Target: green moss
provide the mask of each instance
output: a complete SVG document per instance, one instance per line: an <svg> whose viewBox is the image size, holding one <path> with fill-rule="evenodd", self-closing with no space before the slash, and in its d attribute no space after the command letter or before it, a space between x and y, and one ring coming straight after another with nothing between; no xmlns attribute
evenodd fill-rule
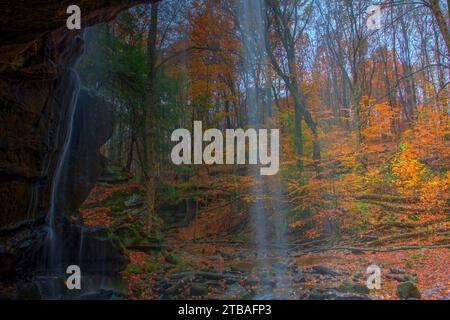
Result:
<svg viewBox="0 0 450 320"><path fill-rule="evenodd" d="M142 297L142 288L141 288L137 287L139 288L134 288L132 291L134 297L138 298Z"/></svg>
<svg viewBox="0 0 450 320"><path fill-rule="evenodd" d="M419 299L421 298L421 294L420 292L413 282L409 281L408 281L398 285L397 290L397 294L400 299Z"/></svg>
<svg viewBox="0 0 450 320"><path fill-rule="evenodd" d="M367 214L368 210L366 204L362 202L358 202L356 205L357 210L361 212L363 214Z"/></svg>
<svg viewBox="0 0 450 320"><path fill-rule="evenodd" d="M142 273L142 268L140 266L131 264L127 266L124 271L125 273L138 274Z"/></svg>
<svg viewBox="0 0 450 320"><path fill-rule="evenodd" d="M242 241L243 239L243 237L241 235L237 234L231 234L229 237L230 241Z"/></svg>
<svg viewBox="0 0 450 320"><path fill-rule="evenodd" d="M169 204L174 205L178 204L182 199L183 201L183 196L179 189L172 185L165 183L161 183L157 188L157 192L163 202Z"/></svg>
<svg viewBox="0 0 450 320"><path fill-rule="evenodd" d="M113 233L120 241L123 245L125 247L129 247L135 245L141 244L143 242L143 238L133 225L128 225L130 226L119 228L113 231Z"/></svg>
<svg viewBox="0 0 450 320"><path fill-rule="evenodd" d="M180 263L181 261L181 259L179 255L174 253L168 254L170 255L165 256L165 259L168 263L176 265Z"/></svg>
<svg viewBox="0 0 450 320"><path fill-rule="evenodd" d="M178 262L179 267L180 266L187 267L192 267L193 265L192 261L182 260Z"/></svg>
<svg viewBox="0 0 450 320"><path fill-rule="evenodd" d="M144 271L147 272L154 272L159 270L162 269L162 265L156 262L150 261L146 261L144 265Z"/></svg>
<svg viewBox="0 0 450 320"><path fill-rule="evenodd" d="M369 294L369 290L366 285L357 283L344 282L338 289L339 292L350 293L365 294Z"/></svg>

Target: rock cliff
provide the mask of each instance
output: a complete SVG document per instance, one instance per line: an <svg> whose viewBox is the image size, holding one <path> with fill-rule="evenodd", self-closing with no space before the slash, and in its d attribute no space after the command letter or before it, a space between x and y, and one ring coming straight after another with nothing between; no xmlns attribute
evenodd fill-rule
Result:
<svg viewBox="0 0 450 320"><path fill-rule="evenodd" d="M65 212L74 212L87 196L91 188L101 171L103 160L99 152L100 146L106 142L112 131L111 110L107 103L83 90L76 101L79 90L79 81L74 68L83 51L83 31L74 31L66 29L66 8L73 3L79 5L82 12L82 29L111 20L121 11L145 1L125 0L48 1L40 0L15 1L0 0L0 92L0 261L0 276L4 276L13 269L20 273L20 266L41 249L46 232L43 226L49 209L49 201L53 178L67 135L71 114L71 108L78 102L74 117L73 143L70 151L67 180L59 194L59 207Z"/></svg>

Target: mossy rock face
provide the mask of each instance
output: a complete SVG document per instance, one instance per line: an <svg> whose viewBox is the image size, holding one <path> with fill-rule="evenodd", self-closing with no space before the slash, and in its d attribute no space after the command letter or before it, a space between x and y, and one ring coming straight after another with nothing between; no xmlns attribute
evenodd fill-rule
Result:
<svg viewBox="0 0 450 320"><path fill-rule="evenodd" d="M17 299L22 300L32 300L40 299L44 298L42 297L38 286L34 283L29 283L23 282L25 283L19 283L17 287ZM59 285L60 283L53 281L54 284Z"/></svg>
<svg viewBox="0 0 450 320"><path fill-rule="evenodd" d="M138 231L133 228L129 227L120 227L113 232L115 236L117 236L124 247L129 247L137 245L143 242L143 238L139 233Z"/></svg>
<svg viewBox="0 0 450 320"><path fill-rule="evenodd" d="M338 291L344 293L350 293L365 294L369 294L369 290L366 285L357 283L345 282L340 286L339 285Z"/></svg>
<svg viewBox="0 0 450 320"><path fill-rule="evenodd" d="M101 177L99 179L100 182L108 183L113 184L118 184L125 183L131 180L132 178L132 174L128 172L121 167L116 165L110 164L104 170Z"/></svg>
<svg viewBox="0 0 450 320"><path fill-rule="evenodd" d="M126 199L125 199L124 203L125 207L129 208L133 208L137 207L142 206L144 205L143 198L140 194L136 193L133 193L131 196Z"/></svg>
<svg viewBox="0 0 450 320"><path fill-rule="evenodd" d="M149 273L157 271L162 269L162 267L159 263L150 261L146 261L144 264L144 271Z"/></svg>
<svg viewBox="0 0 450 320"><path fill-rule="evenodd" d="M108 234L108 229L101 227L102 228L98 228L87 230L90 231L90 236L94 239L99 240L103 240L110 239L109 232Z"/></svg>
<svg viewBox="0 0 450 320"><path fill-rule="evenodd" d="M138 274L142 273L143 270L142 269L139 265L135 265L131 264L125 268L124 272L134 274Z"/></svg>
<svg viewBox="0 0 450 320"><path fill-rule="evenodd" d="M165 256L165 260L169 263L175 265L179 264L181 261L180 257L174 254L167 254L169 255Z"/></svg>
<svg viewBox="0 0 450 320"><path fill-rule="evenodd" d="M421 295L420 292L414 283L410 281L409 281L402 283L397 286L397 294L400 299L421 299Z"/></svg>

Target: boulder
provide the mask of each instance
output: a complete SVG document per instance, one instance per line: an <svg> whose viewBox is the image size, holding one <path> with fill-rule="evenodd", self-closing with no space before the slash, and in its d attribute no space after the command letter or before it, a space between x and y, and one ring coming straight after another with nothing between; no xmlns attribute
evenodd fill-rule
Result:
<svg viewBox="0 0 450 320"><path fill-rule="evenodd" d="M225 289L225 294L224 294L227 299L232 299L247 300L251 299L251 293L245 288L239 284L238 283L234 283L229 286Z"/></svg>
<svg viewBox="0 0 450 320"><path fill-rule="evenodd" d="M122 293L121 292L117 292L113 290L99 289L99 290L92 292L87 293L77 297L77 299L82 300L129 300L130 298Z"/></svg>
<svg viewBox="0 0 450 320"><path fill-rule="evenodd" d="M327 268L329 267L318 265L320 266L315 266L312 268L312 272L315 274L324 275L340 275L340 273L330 269L331 268Z"/></svg>
<svg viewBox="0 0 450 320"><path fill-rule="evenodd" d="M192 286L191 286L190 290L190 294L193 296L204 296L208 295L208 287L205 285L196 284Z"/></svg>
<svg viewBox="0 0 450 320"><path fill-rule="evenodd" d="M175 265L179 264L180 260L180 259L177 255L173 254L169 254L165 256L165 260L169 263Z"/></svg>
<svg viewBox="0 0 450 320"><path fill-rule="evenodd" d="M93 230L84 230L81 242L80 255L79 259L80 266L84 272L89 274L110 275L118 275L125 267L129 262L129 261L123 248L115 242L111 240L106 229L95 229Z"/></svg>
<svg viewBox="0 0 450 320"><path fill-rule="evenodd" d="M124 247L129 248L134 248L138 247L138 245L143 243L144 239L136 229L129 226L123 226L114 230L114 236L117 237Z"/></svg>
<svg viewBox="0 0 450 320"><path fill-rule="evenodd" d="M341 292L345 293L364 294L369 294L370 291L365 284L355 283L349 282L345 282L340 286L338 287L338 291Z"/></svg>
<svg viewBox="0 0 450 320"><path fill-rule="evenodd" d="M421 297L420 291L418 289L414 283L410 281L409 281L401 283L397 287L397 296L401 299L420 299Z"/></svg>

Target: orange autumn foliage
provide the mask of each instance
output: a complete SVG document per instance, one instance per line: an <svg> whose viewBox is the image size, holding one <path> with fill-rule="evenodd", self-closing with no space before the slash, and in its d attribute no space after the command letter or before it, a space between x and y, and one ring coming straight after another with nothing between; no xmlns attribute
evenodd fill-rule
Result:
<svg viewBox="0 0 450 320"><path fill-rule="evenodd" d="M364 96L361 105L361 125L362 143L358 150L355 134L339 125L328 112L326 120L322 124L321 146L323 150L321 162L322 170L320 176L308 170L301 177L288 180L289 197L295 205L292 211L297 213L291 220L290 227L304 231L307 236L314 237L326 234L333 230L337 232L354 231L355 227L365 229L372 224L376 225L384 215L383 208L373 207L368 211L367 204L358 200L359 195L369 194L380 198L391 195L409 203L405 210L420 211L426 214L443 214L449 199L450 174L445 170L450 164L448 137L449 133L448 115L442 103L435 106L418 106L413 123L406 129L400 125L402 121L400 108L393 107L386 103L377 103ZM428 221L433 218L415 218L419 221ZM364 159L365 167L359 167L360 159ZM402 219L403 215L397 214L393 219ZM326 113L322 110L318 115L319 119Z"/></svg>
<svg viewBox="0 0 450 320"><path fill-rule="evenodd" d="M101 207L97 207L95 208L85 209L81 210L81 214L84 225L88 226L89 227L110 227L112 224L112 218L108 216L110 209Z"/></svg>
<svg viewBox="0 0 450 320"><path fill-rule="evenodd" d="M423 178L425 174L424 164L420 163L416 153L406 144L402 144L400 153L395 157L392 166L392 171L394 178L394 183L397 188L402 195L409 197L414 196L416 191L420 188Z"/></svg>

